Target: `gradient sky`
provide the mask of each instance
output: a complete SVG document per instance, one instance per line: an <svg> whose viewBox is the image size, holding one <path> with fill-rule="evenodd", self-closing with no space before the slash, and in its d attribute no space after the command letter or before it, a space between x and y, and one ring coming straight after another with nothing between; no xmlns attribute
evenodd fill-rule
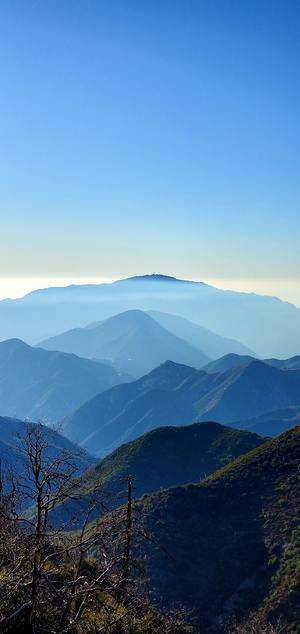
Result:
<svg viewBox="0 0 300 634"><path fill-rule="evenodd" d="M107 280L138 273L158 271L183 277L213 281L218 285L279 295L300 305L300 124L300 3L296 0L189 0L0 0L0 205L1 227L0 271L0 297L19 294L21 289L83 279Z"/></svg>

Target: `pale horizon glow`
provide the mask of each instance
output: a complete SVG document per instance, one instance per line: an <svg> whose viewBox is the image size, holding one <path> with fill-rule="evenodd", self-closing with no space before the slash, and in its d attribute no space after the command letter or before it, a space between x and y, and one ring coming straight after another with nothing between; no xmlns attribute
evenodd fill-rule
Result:
<svg viewBox="0 0 300 634"><path fill-rule="evenodd" d="M255 293L263 295L275 296L284 301L287 301L300 308L300 280L291 279L285 280L281 279L277 280L263 279L221 278L210 279L205 278L194 281L202 281L223 290L231 290L243 292ZM52 287L64 287L73 284L91 284L110 283L129 276L125 274L117 277L56 277L0 277L0 301L7 298L14 299L20 298L34 290Z"/></svg>
<svg viewBox="0 0 300 634"><path fill-rule="evenodd" d="M16 277L10 276L12 277L0 277L0 301L4 299L15 299L20 298L29 293L35 290L43 289L51 287L65 287L74 284L92 284L109 283L115 280L111 278L79 277Z"/></svg>

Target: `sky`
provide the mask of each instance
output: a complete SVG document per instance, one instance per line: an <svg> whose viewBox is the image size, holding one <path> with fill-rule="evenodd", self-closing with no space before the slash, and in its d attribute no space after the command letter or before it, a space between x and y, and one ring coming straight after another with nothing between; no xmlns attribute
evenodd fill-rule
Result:
<svg viewBox="0 0 300 634"><path fill-rule="evenodd" d="M18 296L34 288L83 281L106 281L137 274L160 272L184 278L207 281L218 286L277 295L300 306L300 124L300 37L300 3L296 0L214 0L42 0L0 0L0 297Z"/></svg>

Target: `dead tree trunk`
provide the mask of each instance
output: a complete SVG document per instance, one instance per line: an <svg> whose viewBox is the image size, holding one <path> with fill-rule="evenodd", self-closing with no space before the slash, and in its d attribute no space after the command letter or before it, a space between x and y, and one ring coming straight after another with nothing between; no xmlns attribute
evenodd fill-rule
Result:
<svg viewBox="0 0 300 634"><path fill-rule="evenodd" d="M121 577L117 593L117 600L121 601L126 593L130 569L131 550L132 532L132 477L128 475L127 482L127 504L126 509L125 530L124 545L122 562L122 566Z"/></svg>

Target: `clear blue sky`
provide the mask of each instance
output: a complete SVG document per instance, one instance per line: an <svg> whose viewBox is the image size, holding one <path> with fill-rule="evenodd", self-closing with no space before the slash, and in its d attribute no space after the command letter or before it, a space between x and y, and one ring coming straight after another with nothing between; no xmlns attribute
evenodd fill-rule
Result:
<svg viewBox="0 0 300 634"><path fill-rule="evenodd" d="M155 270L197 279L235 279L254 280L289 281L299 286L300 268L300 121L300 2L296 0L179 0L0 0L0 203L1 225L0 276L4 277L111 278Z"/></svg>

